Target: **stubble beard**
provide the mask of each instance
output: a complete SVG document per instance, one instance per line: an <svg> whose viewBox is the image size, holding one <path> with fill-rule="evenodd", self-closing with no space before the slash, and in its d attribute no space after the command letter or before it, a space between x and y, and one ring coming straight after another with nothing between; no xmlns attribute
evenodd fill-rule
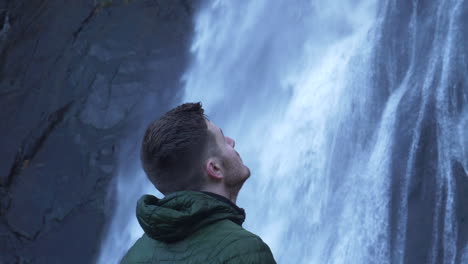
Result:
<svg viewBox="0 0 468 264"><path fill-rule="evenodd" d="M225 167L226 167L228 172L229 172L226 179L226 186L231 190L235 192L239 192L245 182L250 176L250 170L248 167L241 163L235 165L230 162L225 162Z"/></svg>

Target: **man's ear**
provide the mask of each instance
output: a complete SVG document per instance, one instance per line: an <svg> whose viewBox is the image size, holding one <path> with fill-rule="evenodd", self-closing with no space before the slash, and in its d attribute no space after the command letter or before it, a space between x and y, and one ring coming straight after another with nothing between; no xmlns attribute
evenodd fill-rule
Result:
<svg viewBox="0 0 468 264"><path fill-rule="evenodd" d="M209 158L205 163L205 169L207 173L209 178L212 179L216 180L220 180L223 178L223 174L221 169L220 162L218 159L214 158Z"/></svg>

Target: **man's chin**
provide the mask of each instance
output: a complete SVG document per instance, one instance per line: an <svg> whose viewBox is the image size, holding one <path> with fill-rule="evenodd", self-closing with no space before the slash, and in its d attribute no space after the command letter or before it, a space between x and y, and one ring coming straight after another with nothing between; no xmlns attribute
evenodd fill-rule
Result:
<svg viewBox="0 0 468 264"><path fill-rule="evenodd" d="M245 180L246 180L250 177L251 173L249 168L246 166L245 167L246 171L245 176Z"/></svg>

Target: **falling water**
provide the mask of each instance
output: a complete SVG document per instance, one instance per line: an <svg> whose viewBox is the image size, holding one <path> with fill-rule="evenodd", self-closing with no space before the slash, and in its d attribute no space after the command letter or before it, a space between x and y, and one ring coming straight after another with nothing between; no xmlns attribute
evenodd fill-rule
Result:
<svg viewBox="0 0 468 264"><path fill-rule="evenodd" d="M195 18L195 34L192 45L193 60L183 79L185 83L185 101L202 101L210 119L237 141L236 147L253 173L240 193L238 204L247 210L246 228L261 236L270 246L278 263L468 263L468 25L468 2L463 0L419 1L415 0L320 0L205 1ZM118 181L118 208L101 254L100 263L115 263L142 232L133 218L134 202L148 184L143 177L137 177L128 182Z"/></svg>
<svg viewBox="0 0 468 264"><path fill-rule="evenodd" d="M202 101L211 119L237 140L236 146L253 173L241 192L238 205L245 207L247 212L246 228L260 235L270 245L278 263L460 263L467 258L467 227L463 216L467 215L468 127L467 50L466 33L467 2L458 0L426 2L418 1L329 0L263 1L209 1L196 16L195 35L192 46L193 63L184 77L186 85L186 101Z"/></svg>

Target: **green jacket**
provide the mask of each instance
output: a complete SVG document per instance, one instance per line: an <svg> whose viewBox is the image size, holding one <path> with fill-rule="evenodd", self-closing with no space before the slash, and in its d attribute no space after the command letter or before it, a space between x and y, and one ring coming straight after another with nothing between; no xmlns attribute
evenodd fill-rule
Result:
<svg viewBox="0 0 468 264"><path fill-rule="evenodd" d="M191 191L183 191L171 194L162 199L149 195L142 196L137 203L137 218L145 233L130 249L122 259L121 264L174 263L233 264L237 263L248 264L270 264L275 262L269 247L257 236L243 229L241 225L246 217L244 211L222 196L208 193Z"/></svg>

